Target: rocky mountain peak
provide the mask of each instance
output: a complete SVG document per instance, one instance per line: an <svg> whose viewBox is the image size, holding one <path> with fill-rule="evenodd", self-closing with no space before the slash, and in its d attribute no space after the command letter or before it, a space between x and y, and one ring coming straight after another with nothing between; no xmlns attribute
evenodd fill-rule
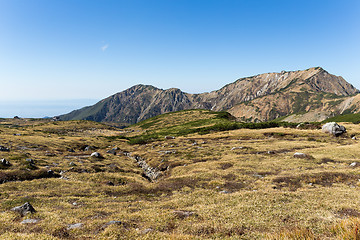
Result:
<svg viewBox="0 0 360 240"><path fill-rule="evenodd" d="M315 108L309 99L316 100L316 107L321 106L322 103L317 100L324 97L324 93L347 97L359 93L359 91L341 77L330 74L321 67L315 67L304 70L292 71L285 71L260 74L254 76L241 78L215 91L199 94L190 94L183 92L177 88L170 88L165 90L149 85L138 84L122 92L120 92L101 101L93 106L71 112L60 117L64 120L75 119L82 119L111 122L119 122L130 124L161 114L169 112L187 109L206 109L216 111L229 110L231 114L237 117L245 117L245 119L256 119L263 121L301 111L308 111Z"/></svg>

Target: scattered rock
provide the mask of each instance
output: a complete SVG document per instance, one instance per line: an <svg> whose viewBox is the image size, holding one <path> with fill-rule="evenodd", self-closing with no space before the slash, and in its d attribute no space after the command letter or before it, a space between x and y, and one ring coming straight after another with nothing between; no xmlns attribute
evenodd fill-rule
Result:
<svg viewBox="0 0 360 240"><path fill-rule="evenodd" d="M71 148L67 149L68 152L75 152L75 150Z"/></svg>
<svg viewBox="0 0 360 240"><path fill-rule="evenodd" d="M162 173L156 168L154 168L148 165L144 159L137 155L133 156L131 156L131 154L127 152L128 153L123 153L130 158L135 160L139 166L140 167L142 168L144 172L144 176L151 181L153 181L157 179L158 177L162 175Z"/></svg>
<svg viewBox="0 0 360 240"><path fill-rule="evenodd" d="M142 229L141 234L146 234L153 231L153 229L151 228L147 228L143 230Z"/></svg>
<svg viewBox="0 0 360 240"><path fill-rule="evenodd" d="M259 178L264 178L264 176L259 174L253 174L254 177Z"/></svg>
<svg viewBox="0 0 360 240"><path fill-rule="evenodd" d="M177 152L174 150L167 150L163 151L159 151L159 153L164 155L169 154L174 154Z"/></svg>
<svg viewBox="0 0 360 240"><path fill-rule="evenodd" d="M335 122L331 122L327 123L322 126L322 130L324 133L328 133L333 135L337 137L343 134L344 133L346 133L346 128L344 126L340 125L339 125Z"/></svg>
<svg viewBox="0 0 360 240"><path fill-rule="evenodd" d="M349 166L351 167L355 167L359 164L356 162L351 163Z"/></svg>
<svg viewBox="0 0 360 240"><path fill-rule="evenodd" d="M106 224L104 224L102 228L104 229L111 225L120 225L123 223L120 221L111 221L107 222Z"/></svg>
<svg viewBox="0 0 360 240"><path fill-rule="evenodd" d="M29 213L33 213L37 211L33 208L33 206L28 202L27 202L21 206L18 206L11 209L13 211L18 213L22 216L23 216Z"/></svg>
<svg viewBox="0 0 360 240"><path fill-rule="evenodd" d="M15 136L21 136L21 134L17 133L19 134L12 134Z"/></svg>
<svg viewBox="0 0 360 240"><path fill-rule="evenodd" d="M0 145L0 151L9 152L10 150L10 149L5 147L5 146Z"/></svg>
<svg viewBox="0 0 360 240"><path fill-rule="evenodd" d="M244 147L233 147L231 150L231 151L240 149L244 149Z"/></svg>
<svg viewBox="0 0 360 240"><path fill-rule="evenodd" d="M34 224L40 221L41 220L35 219L25 219L20 223L23 224Z"/></svg>
<svg viewBox="0 0 360 240"><path fill-rule="evenodd" d="M299 152L295 152L293 156L295 158L310 159L314 158L310 155L303 153Z"/></svg>
<svg viewBox="0 0 360 240"><path fill-rule="evenodd" d="M0 162L0 164L4 166L5 167L11 166L11 163L5 159L1 159Z"/></svg>
<svg viewBox="0 0 360 240"><path fill-rule="evenodd" d="M34 160L29 158L25 160L27 161L25 162L28 162L30 164L34 164Z"/></svg>
<svg viewBox="0 0 360 240"><path fill-rule="evenodd" d="M356 136L353 136L352 138L353 140L357 140Z"/></svg>
<svg viewBox="0 0 360 240"><path fill-rule="evenodd" d="M220 193L224 194L228 194L232 193L226 190L222 190L221 192L220 190Z"/></svg>
<svg viewBox="0 0 360 240"><path fill-rule="evenodd" d="M165 139L175 139L175 137L173 136L165 136Z"/></svg>
<svg viewBox="0 0 360 240"><path fill-rule="evenodd" d="M111 154L116 155L116 149L114 148L112 149L107 151L107 153Z"/></svg>
<svg viewBox="0 0 360 240"><path fill-rule="evenodd" d="M79 228L83 226L83 223L76 223L74 224L69 224L67 230L69 230Z"/></svg>
<svg viewBox="0 0 360 240"><path fill-rule="evenodd" d="M89 151L94 148L90 146L85 146L84 151Z"/></svg>
<svg viewBox="0 0 360 240"><path fill-rule="evenodd" d="M99 159L103 159L104 158L101 154L97 152L93 152L91 155L91 157L98 158Z"/></svg>
<svg viewBox="0 0 360 240"><path fill-rule="evenodd" d="M70 162L69 165L70 166L77 166L74 162Z"/></svg>
<svg viewBox="0 0 360 240"><path fill-rule="evenodd" d="M50 152L46 152L45 155L46 156L52 157L57 155L55 154Z"/></svg>
<svg viewBox="0 0 360 240"><path fill-rule="evenodd" d="M175 216L176 217L180 219L183 219L196 214L195 213L195 212L188 211L178 210L174 210L173 213Z"/></svg>

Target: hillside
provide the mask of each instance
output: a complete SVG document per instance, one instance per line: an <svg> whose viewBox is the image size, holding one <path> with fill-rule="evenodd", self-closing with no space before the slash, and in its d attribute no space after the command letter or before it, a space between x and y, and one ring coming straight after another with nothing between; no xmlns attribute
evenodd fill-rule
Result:
<svg viewBox="0 0 360 240"><path fill-rule="evenodd" d="M195 94L189 94L175 88L164 90L151 86L137 85L107 98L92 106L86 107L61 116L62 120L82 119L103 122L113 122L122 123L126 125L135 123L164 113L189 109L204 109L216 111L228 110L233 115L241 120L254 121L265 121L288 115L313 111L323 111L327 117L349 109L353 111L359 109L358 105L346 104L348 97L357 94L359 91L341 77L330 74L320 67L299 71L293 71L277 73L268 73L240 79L217 90L209 93Z"/></svg>
<svg viewBox="0 0 360 240"><path fill-rule="evenodd" d="M55 122L44 119L0 119L1 144L0 158L6 159L0 162L0 239L20 239L204 239L356 239L360 237L358 229L360 225L359 188L360 171L358 165L359 141L350 136L360 136L360 126L350 123L344 124L348 131L346 135L337 138L323 133L312 124L303 129L283 127L272 127L266 123L255 123L241 129L213 128L219 124L225 125L234 123L230 115L203 110L188 110L158 116L121 130L91 121L63 121ZM36 211L22 216L10 209L30 202ZM149 134L158 134L160 138L154 138L145 144L128 144L134 139ZM182 132L185 129L196 130L211 127L211 131ZM303 158L293 157L296 152L305 153ZM95 152L100 153L102 157L90 156Z"/></svg>

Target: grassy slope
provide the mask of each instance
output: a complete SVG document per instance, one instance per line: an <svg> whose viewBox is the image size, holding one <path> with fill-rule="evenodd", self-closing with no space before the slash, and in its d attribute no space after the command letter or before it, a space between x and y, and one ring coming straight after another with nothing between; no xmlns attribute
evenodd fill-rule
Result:
<svg viewBox="0 0 360 240"><path fill-rule="evenodd" d="M360 113L356 113L354 114L346 114L340 115L330 118L327 119L323 122L347 122L356 123L356 124L360 123Z"/></svg>
<svg viewBox="0 0 360 240"><path fill-rule="evenodd" d="M21 169L27 169L25 158L33 158L38 169L26 170L35 176L37 171L50 168L59 175L62 170L64 178L44 178L18 182L7 182L0 185L0 239L58 239L70 238L86 239L289 239L317 239L342 239L360 236L355 230L360 224L359 189L360 169L349 166L359 154L359 142L348 137L337 138L324 134L319 130L303 130L291 128L241 129L203 134L193 133L171 139L162 139L141 145L129 145L126 140L114 136L124 135L129 137L144 134L146 130L164 134L165 129L190 127L195 128L210 126L225 120L214 113L197 111L185 111L153 118L123 130L115 129L102 124L86 121L52 122L46 121L0 120L0 144L10 148L10 152L0 152L0 158L5 158L11 162L12 166L2 169L0 173L14 174ZM142 176L142 171L133 160L121 154L121 150L140 155L152 166L162 170L163 176L155 182L150 182ZM8 210L27 201L31 202L37 213L21 217ZM353 124L345 124L349 134L360 135L360 126ZM175 214L175 209L194 212L192 216L182 218ZM305 159L293 158L294 152L303 152L312 157ZM40 219L37 224L20 224L24 218ZM103 155L105 159L93 159L88 155L95 150ZM115 146L119 148L117 156L105 152ZM68 224L83 223L80 229L68 229ZM112 220L122 221L122 224L105 225ZM93 147L92 151L82 151L87 144ZM68 148L73 148L76 152L69 152ZM204 121L194 125L193 121ZM115 185L108 185L109 180Z"/></svg>

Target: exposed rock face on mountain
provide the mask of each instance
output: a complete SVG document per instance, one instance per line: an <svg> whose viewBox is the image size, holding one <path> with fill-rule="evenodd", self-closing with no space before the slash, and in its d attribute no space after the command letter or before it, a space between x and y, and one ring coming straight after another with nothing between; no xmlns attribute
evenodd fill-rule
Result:
<svg viewBox="0 0 360 240"><path fill-rule="evenodd" d="M330 74L318 66L302 71L293 71L277 73L268 73L239 79L233 83L227 85L220 89L209 93L195 94L189 94L175 88L164 90L144 85L137 85L107 98L94 105L77 110L65 115L60 116L61 120L82 119L107 122L115 122L131 124L163 113L188 109L207 109L216 111L227 110L236 117L248 121L265 121L291 114L316 112L325 118L329 116L343 112L351 108L351 111L357 111L359 101L354 97L359 91L341 77Z"/></svg>

